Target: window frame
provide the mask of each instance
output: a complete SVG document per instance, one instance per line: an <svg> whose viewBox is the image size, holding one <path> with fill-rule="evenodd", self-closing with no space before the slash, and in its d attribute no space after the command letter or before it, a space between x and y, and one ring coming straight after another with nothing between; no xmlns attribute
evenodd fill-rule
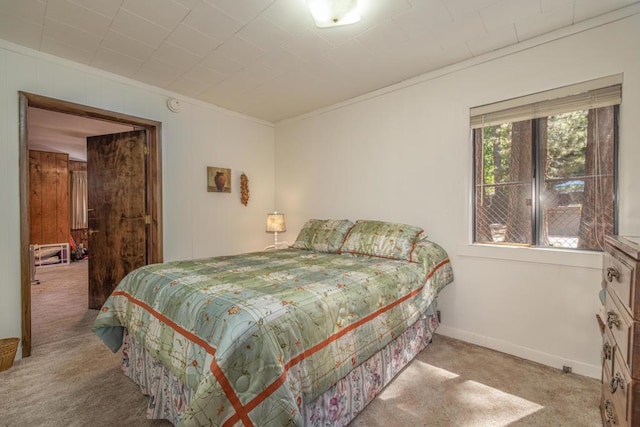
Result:
<svg viewBox="0 0 640 427"><path fill-rule="evenodd" d="M589 248L579 248L557 247L541 244L542 237L543 217L541 210L544 205L541 200L542 194L542 189L545 184L545 173L542 169L543 141L540 140L542 122L542 118L549 117L555 114L540 115L524 119L532 121L531 166L532 170L531 183L531 243L481 241L477 239L478 204L477 163L478 149L482 150L482 134L480 134L480 144L476 144L476 132L482 132L484 125L478 127L478 120L479 114L473 115L474 111L482 110L482 119L485 114L491 115L493 110L499 115L504 113L505 109L495 106L502 106L506 103L521 110L529 107L543 100L546 92L523 97L471 109L472 172L471 177L472 190L471 195L471 240L473 245L494 245L504 247L521 247L563 251L574 250L581 252L602 252L604 244L599 247ZM619 128L621 96L621 76L618 75L574 85L582 88L586 85L589 91L598 91L597 82L600 81L608 85L613 81L618 88L619 99L609 104L613 109L613 159L612 172L613 176L612 203L613 212L612 221L613 234L617 234L619 221L618 196L619 189L618 180ZM555 89L547 92L556 94L560 92L568 99L573 95L567 95L574 89L568 88ZM567 109L566 112L595 109L601 107L597 105L593 107ZM505 120L501 123L514 123L521 120ZM525 99L537 99L533 104ZM490 126L496 125L495 121Z"/></svg>

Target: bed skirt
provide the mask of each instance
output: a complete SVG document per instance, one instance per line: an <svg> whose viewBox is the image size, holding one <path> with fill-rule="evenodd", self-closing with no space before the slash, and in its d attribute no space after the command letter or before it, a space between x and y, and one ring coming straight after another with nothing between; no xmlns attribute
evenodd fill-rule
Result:
<svg viewBox="0 0 640 427"><path fill-rule="evenodd" d="M355 368L346 376L313 401L303 405L300 409L305 421L305 426L345 426L358 415L406 365L429 344L438 325L438 320L434 302L425 315L389 344L362 364ZM123 373L139 385L143 394L150 396L147 412L147 419L165 419L179 426L183 414L189 405L193 390L183 384L181 380L164 367L138 344L132 336L125 332L122 365Z"/></svg>

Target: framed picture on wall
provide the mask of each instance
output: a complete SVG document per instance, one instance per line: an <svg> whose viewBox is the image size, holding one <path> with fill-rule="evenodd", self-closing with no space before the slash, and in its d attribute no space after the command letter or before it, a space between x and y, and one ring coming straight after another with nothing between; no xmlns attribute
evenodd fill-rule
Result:
<svg viewBox="0 0 640 427"><path fill-rule="evenodd" d="M231 193L231 169L226 168L212 167L207 167L207 192L218 192Z"/></svg>

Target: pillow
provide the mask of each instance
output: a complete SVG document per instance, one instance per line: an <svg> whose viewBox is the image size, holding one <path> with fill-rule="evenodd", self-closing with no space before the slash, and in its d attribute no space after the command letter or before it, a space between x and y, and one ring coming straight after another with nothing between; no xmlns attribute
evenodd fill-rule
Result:
<svg viewBox="0 0 640 427"><path fill-rule="evenodd" d="M310 219L305 223L292 247L300 249L313 250L322 252L335 253L339 252L342 245L347 234L353 225L352 221L346 220L328 220Z"/></svg>
<svg viewBox="0 0 640 427"><path fill-rule="evenodd" d="M367 255L399 260L411 261L411 254L418 237L423 233L423 229L418 227L405 224L385 222L381 221L358 220L347 236L342 248L342 253L346 253Z"/></svg>

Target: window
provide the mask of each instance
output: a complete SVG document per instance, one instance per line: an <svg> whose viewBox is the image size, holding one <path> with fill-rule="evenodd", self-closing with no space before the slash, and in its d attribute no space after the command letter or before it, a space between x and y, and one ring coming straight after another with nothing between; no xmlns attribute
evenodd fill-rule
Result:
<svg viewBox="0 0 640 427"><path fill-rule="evenodd" d="M74 230L87 228L88 217L87 204L87 171L71 171L71 176L70 180L71 184L71 229Z"/></svg>
<svg viewBox="0 0 640 427"><path fill-rule="evenodd" d="M605 234L615 234L616 228L615 196L616 192L616 142L618 106L621 100L620 75L477 108L471 109L471 123L473 130L474 162L474 242L594 250L603 250Z"/></svg>

